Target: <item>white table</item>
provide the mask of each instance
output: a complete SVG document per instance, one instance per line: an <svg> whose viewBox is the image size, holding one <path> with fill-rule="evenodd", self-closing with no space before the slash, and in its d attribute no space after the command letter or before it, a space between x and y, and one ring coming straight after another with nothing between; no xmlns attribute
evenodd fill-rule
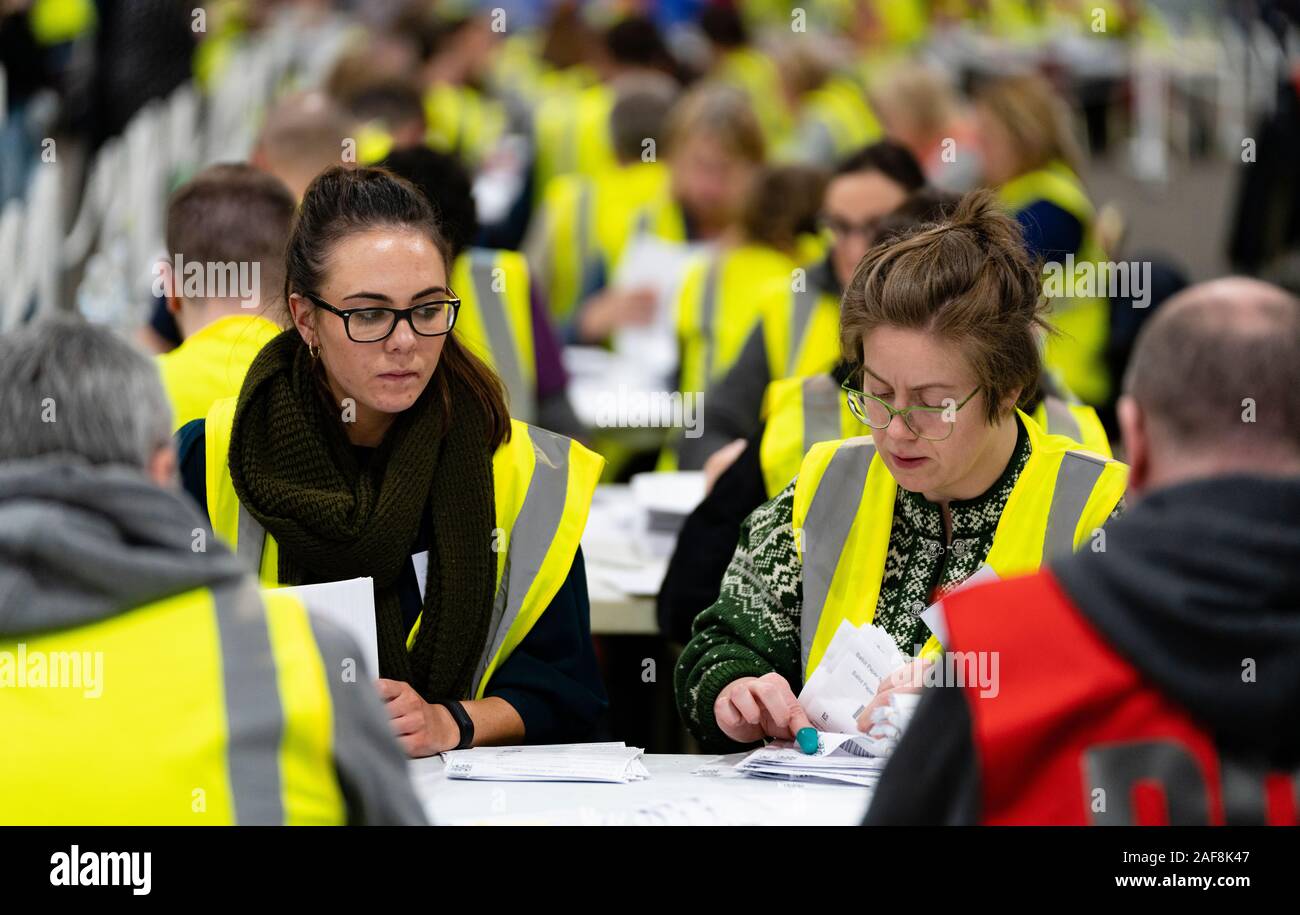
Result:
<svg viewBox="0 0 1300 915"><path fill-rule="evenodd" d="M636 506L629 486L621 484L603 484L597 488L582 541L591 611L591 631L597 635L658 635L654 594L658 592L672 547L672 539L646 531L643 510Z"/></svg>
<svg viewBox="0 0 1300 915"><path fill-rule="evenodd" d="M472 781L446 778L441 757L412 760L409 765L417 793L431 822L442 824L642 825L676 801L676 813L691 812L697 822L707 818L740 825L854 825L860 822L870 796L864 789L845 785L799 784L746 777L704 777L691 772L718 756L649 754L642 758L652 777L628 784ZM744 753L721 758L726 763L738 761Z"/></svg>

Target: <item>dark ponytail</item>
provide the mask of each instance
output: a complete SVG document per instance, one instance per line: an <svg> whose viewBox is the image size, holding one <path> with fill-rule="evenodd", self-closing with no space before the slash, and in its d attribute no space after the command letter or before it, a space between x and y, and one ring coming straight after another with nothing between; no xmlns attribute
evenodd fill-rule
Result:
<svg viewBox="0 0 1300 915"><path fill-rule="evenodd" d="M377 228L401 228L418 232L430 240L442 259L448 277L452 269L451 248L427 199L411 183L384 169L335 166L320 173L307 188L292 227L286 249L284 302L293 294L315 293L322 283L333 248L345 238ZM453 389L464 388L486 417L490 449L494 450L511 435L503 382L485 363L460 344L454 330L446 338L439 363L431 378L446 424L453 420Z"/></svg>

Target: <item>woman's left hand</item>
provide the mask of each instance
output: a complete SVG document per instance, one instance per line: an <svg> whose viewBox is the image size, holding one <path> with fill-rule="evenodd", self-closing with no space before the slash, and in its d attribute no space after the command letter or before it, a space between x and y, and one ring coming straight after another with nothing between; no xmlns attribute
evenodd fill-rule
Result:
<svg viewBox="0 0 1300 915"><path fill-rule="evenodd" d="M384 679L377 679L377 685L395 735L409 756L414 758L430 756L453 748L459 743L460 735L454 720L444 707L427 703L407 682Z"/></svg>
<svg viewBox="0 0 1300 915"><path fill-rule="evenodd" d="M932 660L914 658L883 678L871 702L857 718L859 731L868 732L872 727L871 716L875 709L888 706L893 692L919 692L924 681L925 670L932 664Z"/></svg>

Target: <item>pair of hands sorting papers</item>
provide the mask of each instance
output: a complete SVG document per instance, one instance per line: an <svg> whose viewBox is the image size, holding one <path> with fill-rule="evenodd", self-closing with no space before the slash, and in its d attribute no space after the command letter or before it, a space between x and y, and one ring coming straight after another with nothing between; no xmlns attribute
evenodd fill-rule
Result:
<svg viewBox="0 0 1300 915"><path fill-rule="evenodd" d="M778 740L750 754L734 766L737 773L762 778L841 783L873 788L921 696L914 692L891 691L889 704L873 710L865 734L858 722L876 694L882 681L909 662L885 630L867 623L857 628L844 619L837 630L818 665L798 696L800 704L818 731L813 735L801 733L799 742ZM812 748L802 745L808 736L816 736L816 745Z"/></svg>

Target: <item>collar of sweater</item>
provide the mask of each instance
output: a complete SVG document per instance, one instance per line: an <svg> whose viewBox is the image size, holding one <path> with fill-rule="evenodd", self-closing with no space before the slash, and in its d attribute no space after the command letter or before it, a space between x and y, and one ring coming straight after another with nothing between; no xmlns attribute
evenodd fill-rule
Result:
<svg viewBox="0 0 1300 915"><path fill-rule="evenodd" d="M999 478L982 494L972 499L952 501L948 504L952 526L952 541L991 536L995 531L1008 498L1030 455L1028 435L1023 425L1017 419L1017 441L1011 457ZM897 503L902 519L914 535L941 545L946 541L941 506L926 499L921 493L906 490L899 486Z"/></svg>

